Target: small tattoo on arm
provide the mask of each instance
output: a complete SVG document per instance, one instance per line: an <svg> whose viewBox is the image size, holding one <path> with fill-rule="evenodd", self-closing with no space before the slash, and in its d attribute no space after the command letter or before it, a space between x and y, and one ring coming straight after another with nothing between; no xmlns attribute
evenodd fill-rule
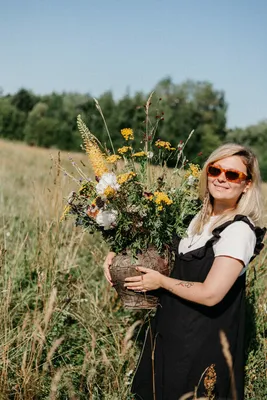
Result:
<svg viewBox="0 0 267 400"><path fill-rule="evenodd" d="M179 282L174 285L179 286L180 286L188 288L192 287L194 284L193 282L183 281L181 281Z"/></svg>
<svg viewBox="0 0 267 400"><path fill-rule="evenodd" d="M173 286L180 286L188 288L191 288L194 284L194 282L182 281L180 281ZM169 290L170 292L174 293L175 291L174 287L170 287Z"/></svg>

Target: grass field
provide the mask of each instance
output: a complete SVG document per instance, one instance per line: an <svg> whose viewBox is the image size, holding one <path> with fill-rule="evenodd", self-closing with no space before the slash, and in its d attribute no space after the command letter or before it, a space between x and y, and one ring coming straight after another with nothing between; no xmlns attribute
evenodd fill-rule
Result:
<svg viewBox="0 0 267 400"><path fill-rule="evenodd" d="M28 400L51 399L62 399L125 400L129 398L128 391L138 351L135 341L145 317L145 312L124 311L113 289L108 286L103 276L102 263L107 250L98 236L91 237L77 228L70 221L60 225L59 220L64 204L63 199L75 186L60 170L54 167L50 155L57 159L59 153L55 150L48 150L0 141L0 181L1 185L0 200L0 297L1 323L0 327L1 347L0 372L0 399ZM251 265L248 276L248 308L246 386L246 400L261 400L267 395L266 372L266 296L264 288L266 284L266 249ZM71 165L65 152L60 155L63 164L70 170ZM75 159L86 161L86 156L74 154ZM267 184L263 187L267 194Z"/></svg>

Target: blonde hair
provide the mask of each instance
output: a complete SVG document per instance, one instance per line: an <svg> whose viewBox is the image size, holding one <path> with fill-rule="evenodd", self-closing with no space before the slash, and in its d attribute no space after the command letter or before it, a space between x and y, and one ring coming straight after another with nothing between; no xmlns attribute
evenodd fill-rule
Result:
<svg viewBox="0 0 267 400"><path fill-rule="evenodd" d="M255 155L250 149L238 144L230 143L221 146L211 153L204 165L201 173L199 187L199 196L203 203L201 211L197 216L192 230L192 234L200 234L203 230L204 225L209 221L212 214L213 207L212 204L212 197L208 190L207 167L210 164L222 159L235 155L241 158L247 169L248 178L251 182L250 186L245 194L242 194L234 209L222 214L211 227L212 230L225 222L233 219L238 214L244 215L250 218L257 225L261 223L262 213L261 179L258 161Z"/></svg>

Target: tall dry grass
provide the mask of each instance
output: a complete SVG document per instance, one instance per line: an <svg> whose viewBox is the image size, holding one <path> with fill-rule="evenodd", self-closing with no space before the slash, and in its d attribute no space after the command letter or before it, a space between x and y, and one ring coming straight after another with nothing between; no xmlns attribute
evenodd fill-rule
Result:
<svg viewBox="0 0 267 400"><path fill-rule="evenodd" d="M50 152L55 159L59 156L56 150L51 151L0 141L0 269L0 311L1 315L0 334L0 399L28 400L49 399L59 399L126 400L129 396L129 387L138 352L135 344L137 333L141 328L145 317L144 312L130 312L123 310L114 290L108 286L103 277L102 265L106 249L98 236L91 237L73 226L72 222L60 224L59 219L63 206L63 195L67 195L73 186L60 170L52 166ZM246 399L262 399L266 393L266 302L264 287L266 280L266 250L256 260L250 269L248 280L248 308L251 317L248 322L248 349ZM62 163L71 168L67 154L62 153ZM85 155L78 154L75 159L86 161Z"/></svg>
<svg viewBox="0 0 267 400"><path fill-rule="evenodd" d="M67 178L58 170L52 167L49 151L0 141L1 166L0 171L1 193L0 202L1 222L0 229L1 269L0 282L1 292L0 311L2 318L0 329L1 346L0 377L1 398L6 399L109 399L127 399L128 384L135 361L135 351L133 345L133 339L136 316L122 309L114 291L105 283L102 271L103 258L107 250L97 236L93 238L74 228L72 223L62 225L58 221L63 208L63 192L66 196L72 186ZM57 152L53 150L53 156L57 158Z"/></svg>

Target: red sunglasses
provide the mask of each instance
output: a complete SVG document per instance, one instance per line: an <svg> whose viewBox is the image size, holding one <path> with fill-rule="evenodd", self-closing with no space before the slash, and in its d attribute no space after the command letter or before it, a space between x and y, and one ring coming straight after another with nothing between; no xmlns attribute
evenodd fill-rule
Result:
<svg viewBox="0 0 267 400"><path fill-rule="evenodd" d="M233 169L225 169L219 166L209 165L207 169L207 172L208 176L213 177L219 177L224 171L226 179L226 180L230 182L236 182L249 179L248 178L248 176L244 173L240 171Z"/></svg>

